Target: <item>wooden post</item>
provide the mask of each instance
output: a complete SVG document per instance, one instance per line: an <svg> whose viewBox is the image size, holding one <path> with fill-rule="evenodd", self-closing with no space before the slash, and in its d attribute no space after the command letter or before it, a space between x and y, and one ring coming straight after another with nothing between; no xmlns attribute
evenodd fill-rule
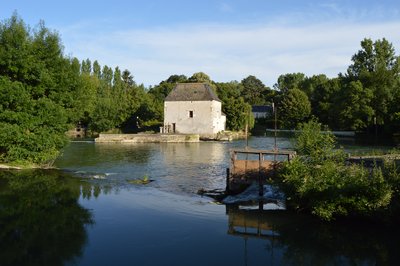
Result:
<svg viewBox="0 0 400 266"><path fill-rule="evenodd" d="M226 193L229 194L230 192L230 170L229 166L226 170Z"/></svg>
<svg viewBox="0 0 400 266"><path fill-rule="evenodd" d="M258 174L259 190L259 196L263 196L263 184L261 174L262 170L261 172L261 167L262 153L259 153L259 165Z"/></svg>

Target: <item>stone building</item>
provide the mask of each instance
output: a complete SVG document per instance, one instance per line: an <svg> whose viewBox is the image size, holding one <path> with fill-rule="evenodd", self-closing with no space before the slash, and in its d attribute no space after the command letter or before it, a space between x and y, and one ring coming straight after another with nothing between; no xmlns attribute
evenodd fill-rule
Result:
<svg viewBox="0 0 400 266"><path fill-rule="evenodd" d="M271 117L273 113L273 107L270 105L264 105L260 106L259 105L255 106L252 106L252 112L255 119L262 118L264 118Z"/></svg>
<svg viewBox="0 0 400 266"><path fill-rule="evenodd" d="M168 96L166 98L164 104L164 124L162 131L165 133L198 134L202 137L214 137L217 133L225 130L226 116L222 113L220 100L209 85L205 83L178 83Z"/></svg>

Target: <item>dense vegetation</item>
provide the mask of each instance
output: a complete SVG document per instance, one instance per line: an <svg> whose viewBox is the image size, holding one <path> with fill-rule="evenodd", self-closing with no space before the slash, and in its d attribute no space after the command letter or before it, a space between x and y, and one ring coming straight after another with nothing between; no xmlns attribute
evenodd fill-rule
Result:
<svg viewBox="0 0 400 266"><path fill-rule="evenodd" d="M285 163L280 171L281 185L288 198L288 203L290 207L300 211L309 212L326 220L344 216L373 216L389 217L398 219L400 212L398 201L400 194L400 170L394 160L385 160L382 166L376 165L370 169L360 164L352 164L346 163L344 150L336 149L334 136L329 133L321 133L321 125L313 120L302 125L297 137L295 147L299 155L294 160Z"/></svg>
<svg viewBox="0 0 400 266"><path fill-rule="evenodd" d="M353 64L349 66L347 72L332 79L323 74L307 77L301 73L293 73L281 75L272 89L266 86L256 77L251 75L240 81L214 82L207 74L200 72L193 74L190 78L183 75L172 75L158 85L146 87L136 84L130 70L122 70L118 67L101 66L97 60L81 60L64 55L62 43L57 32L50 30L41 22L32 29L15 13L12 17L0 23L0 162L27 162L44 165L52 162L66 142L65 132L79 124L85 126L92 133L112 131L123 132L134 132L155 129L163 123L163 100L178 82L206 82L210 84L221 99L223 111L227 116L227 130L243 130L247 123L250 127L255 123L251 111L251 105L268 105L274 103L278 108L279 127L294 128L300 123L315 118L332 129L369 131L377 129L381 132L396 133L400 131L400 75L400 64L393 47L386 39L374 41L366 39L361 42L361 49L352 58ZM271 122L267 119L255 122L267 124Z"/></svg>
<svg viewBox="0 0 400 266"><path fill-rule="evenodd" d="M73 128L78 123L82 123L94 131L100 132L122 126L144 103L150 102L143 86L137 86L128 70L121 72L117 66L114 70L107 66L101 67L97 61L84 60L80 63L78 59L66 57L63 53L63 48L58 34L46 28L43 22L32 30L15 14L11 18L0 24L0 161L18 163L51 164L67 141L65 133L69 128Z"/></svg>

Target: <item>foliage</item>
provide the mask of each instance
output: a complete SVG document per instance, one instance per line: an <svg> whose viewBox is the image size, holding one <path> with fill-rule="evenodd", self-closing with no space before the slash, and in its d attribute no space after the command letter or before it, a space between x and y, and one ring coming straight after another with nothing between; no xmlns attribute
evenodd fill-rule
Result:
<svg viewBox="0 0 400 266"><path fill-rule="evenodd" d="M242 97L236 98L231 97L226 99L223 103L222 110L226 115L227 119L226 124L227 129L239 131L240 130L245 130L246 124L250 130L254 125L254 119L253 115L251 111L251 106L245 102Z"/></svg>
<svg viewBox="0 0 400 266"><path fill-rule="evenodd" d="M199 72L195 73L186 81L191 82L207 83L211 84L212 83L210 77L206 74L203 72Z"/></svg>
<svg viewBox="0 0 400 266"><path fill-rule="evenodd" d="M397 181L389 182L390 176L386 175L387 168L383 169L376 167L371 171L362 165L353 165L349 166L345 164L344 151L335 151L333 138L331 134L323 134L320 130L321 126L313 120L309 123L302 126L303 131L297 137L297 142L296 146L301 156L297 157L293 160L284 164L280 171L281 185L287 196L289 203L296 209L310 212L327 221L339 216L356 215L370 215L375 212L380 211L390 205L394 196L394 187L392 183L398 184L399 176L398 170L392 171L392 175L396 177L392 179Z"/></svg>
<svg viewBox="0 0 400 266"><path fill-rule="evenodd" d="M358 80L362 83L364 88L370 90L372 93L371 101L369 106L374 110L373 114L376 118L377 125L382 125L393 122L393 113L389 113L394 104L395 96L398 90L400 79L400 61L399 57L395 55L395 51L393 45L384 38L381 40L377 40L373 42L371 39L364 39L361 43L361 49L352 58L353 64L348 67L346 78L351 81Z"/></svg>
<svg viewBox="0 0 400 266"><path fill-rule="evenodd" d="M313 160L313 163L318 163L327 159L339 159L339 161L342 161L342 154L335 149L335 136L325 127L326 132L322 132L322 125L314 119L300 125L298 133L296 133L296 141L294 145L296 151L299 155L303 156L307 156L309 160Z"/></svg>
<svg viewBox="0 0 400 266"><path fill-rule="evenodd" d="M15 13L11 18L0 25L0 113L0 159L5 162L26 161L39 164L51 163L57 156L59 150L66 144L65 132L68 127L68 115L67 111L73 102L68 91L69 87L76 83L68 84L68 80L73 80L73 63L62 56L62 47L58 35L44 27L42 22L33 33Z"/></svg>
<svg viewBox="0 0 400 266"><path fill-rule="evenodd" d="M400 59L395 53L393 45L385 39L373 41L365 38L361 43L361 48L352 58L352 63L348 68L346 74L330 79L323 74L306 77L302 72L280 75L273 90L263 84L261 80L251 75L240 81L214 83L207 74L199 71L188 78L184 75L171 75L168 79L149 89L135 83L133 76L128 69L122 71L117 67L101 66L97 60L69 58L63 55L63 48L59 34L45 27L44 21L32 29L24 23L19 15L15 14L0 24L0 161L15 161L45 164L52 162L66 142L65 132L79 124L85 126L93 132L108 131L114 129L131 132L162 124L163 118L163 100L178 82L206 82L213 88L221 100L223 110L227 117L227 129L243 130L247 122L252 128L254 120L251 114L251 105L262 105L274 102L279 104L278 116L284 127L293 128L313 117L333 129L367 131L373 127L391 133L400 133Z"/></svg>
<svg viewBox="0 0 400 266"><path fill-rule="evenodd" d="M289 90L294 89L301 89L301 85L304 81L306 76L302 73L290 73L288 74L280 75L278 78L277 82L274 86L274 88L282 93L287 93Z"/></svg>
<svg viewBox="0 0 400 266"><path fill-rule="evenodd" d="M371 90L367 88L363 88L362 82L358 81L352 81L344 85L339 93L339 99L335 109L337 110L338 118L339 123L338 124L339 128L343 129L360 130L365 129L368 125L372 123L372 118L375 112L371 106L371 102L373 97L373 94Z"/></svg>
<svg viewBox="0 0 400 266"><path fill-rule="evenodd" d="M232 82L222 83L215 83L217 90L217 94L219 98L222 102L224 102L228 99L232 97L235 98L239 98L241 94L242 88L242 84L237 82L238 81L230 81Z"/></svg>
<svg viewBox="0 0 400 266"><path fill-rule="evenodd" d="M273 93L271 89L266 87L261 81L254 76L251 76L251 75L241 81L242 88L241 92L241 96L243 97L245 101L251 105L263 105L271 101Z"/></svg>
<svg viewBox="0 0 400 266"><path fill-rule="evenodd" d="M312 111L312 115L318 118L320 122L329 126L332 128L337 128L338 121L336 114L337 99L336 97L339 92L341 85L339 78L328 79L325 75L320 75L305 79L308 81L305 82L306 86L312 87L312 89L306 89L313 92L309 97L311 103Z"/></svg>
<svg viewBox="0 0 400 266"><path fill-rule="evenodd" d="M280 103L280 106L278 114L283 123L283 126L287 128L295 128L299 123L304 121L310 116L311 112L311 105L309 100L306 94L302 91L298 89L291 89L284 94Z"/></svg>

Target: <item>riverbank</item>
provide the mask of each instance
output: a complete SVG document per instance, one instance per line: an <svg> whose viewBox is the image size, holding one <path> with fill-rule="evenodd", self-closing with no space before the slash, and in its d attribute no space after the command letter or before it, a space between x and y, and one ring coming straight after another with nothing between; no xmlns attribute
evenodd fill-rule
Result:
<svg viewBox="0 0 400 266"><path fill-rule="evenodd" d="M96 143L191 143L200 141L200 136L197 134L100 134L98 138L94 139Z"/></svg>
<svg viewBox="0 0 400 266"><path fill-rule="evenodd" d="M36 169L56 169L56 168L51 166L45 165L40 165L29 163L14 164L16 163L9 164L5 163L0 163L0 170L17 170Z"/></svg>
<svg viewBox="0 0 400 266"><path fill-rule="evenodd" d="M244 132L225 131L217 134L206 135L194 134L147 134L143 133L133 134L112 134L104 133L100 134L95 140L96 143L188 143L204 141L230 141L247 138Z"/></svg>
<svg viewBox="0 0 400 266"><path fill-rule="evenodd" d="M15 166L13 166L5 164L0 164L0 170L19 170L23 169L23 168Z"/></svg>

